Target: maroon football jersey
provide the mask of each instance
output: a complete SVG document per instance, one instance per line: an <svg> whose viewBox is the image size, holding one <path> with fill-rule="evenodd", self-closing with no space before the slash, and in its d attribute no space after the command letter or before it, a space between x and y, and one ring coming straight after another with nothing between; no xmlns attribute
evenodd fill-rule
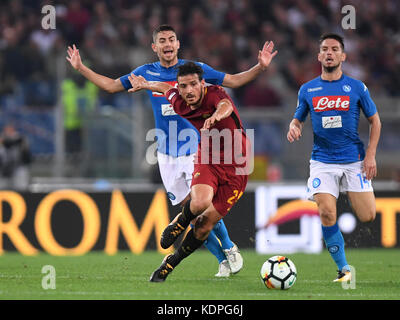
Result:
<svg viewBox="0 0 400 320"><path fill-rule="evenodd" d="M246 137L238 111L233 101L222 87L215 85L205 87L203 100L200 106L194 110L185 101L180 95L178 89L174 88L171 89L165 94L177 114L189 120L193 125L201 134L201 140L197 154L197 159L198 163L207 164L207 163L239 166L245 166L245 158L248 153L250 143ZM233 106L233 110L230 116L216 123L213 127L206 131L202 130L205 120L211 116L216 110L218 103L224 99L228 99Z"/></svg>

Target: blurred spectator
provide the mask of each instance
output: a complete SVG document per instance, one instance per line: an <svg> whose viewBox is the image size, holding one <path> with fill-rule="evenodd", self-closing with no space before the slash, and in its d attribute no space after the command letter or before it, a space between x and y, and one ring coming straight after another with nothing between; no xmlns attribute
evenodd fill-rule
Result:
<svg viewBox="0 0 400 320"><path fill-rule="evenodd" d="M120 109L131 110L132 96L124 93L110 95L82 82L82 77L65 79L63 62L67 45L76 44L98 72L116 78L156 58L150 47L152 30L161 23L172 24L177 32L181 43L180 56L185 59L202 61L221 71L235 73L247 69L256 62L258 52L266 40L272 40L279 53L265 74L249 85L229 92L240 107L286 105L285 99L295 96L301 85L320 74L320 65L316 59L319 48L317 40L322 32L336 32L344 36L347 59L343 69L349 75L363 80L374 97L399 97L400 69L400 20L398 16L400 1L396 0L347 1L337 0L201 0L194 2L179 0L162 1L96 0L61 0L55 1L1 0L0 8L0 113L17 113L27 109L44 110L52 115L60 91L66 116L65 125L67 132L67 151L75 153L81 149L81 139L82 113L93 109L96 103L111 105ZM273 135L276 142L283 135L279 125L259 122L252 126L257 129L255 148L262 154L275 155L281 153L282 143L267 142L264 135ZM56 9L56 30L43 30L41 26L41 6L53 3ZM346 3L355 6L357 15L356 30L343 30L341 26L342 14L341 9ZM36 132L43 128L42 123L36 123ZM40 150L38 143L31 150Z"/></svg>
<svg viewBox="0 0 400 320"><path fill-rule="evenodd" d="M29 169L29 165L32 161L31 155L27 141L25 137L18 133L13 125L9 124L3 128L3 131L0 137L0 165L2 178L1 181L1 186L4 188L9 188L15 190L26 190L29 184L30 176Z"/></svg>
<svg viewBox="0 0 400 320"><path fill-rule="evenodd" d="M400 8L400 4L397 0L368 1L368 5L361 5L361 1L349 1L357 10L357 30L344 30L340 28L342 16L341 9L343 1L329 0L247 1L201 0L191 6L182 0L175 0L168 4L157 1L127 1L61 0L56 4L57 30L41 30L41 6L49 1L8 1L0 2L0 61L2 73L0 77L7 89L0 89L23 99L25 87L23 83L34 74L34 81L54 81L54 60L48 59L54 48L63 44L76 44L82 48L90 46L91 58L94 65L107 67L108 71L117 69L123 74L146 61L145 56L152 54L148 49L153 28L161 23L169 23L175 27L181 39L181 56L206 62L211 59L219 63L215 67L227 72L239 72L244 60L252 59L265 40L273 40L279 53L275 63L281 76L286 80L285 88L278 93L285 96L287 88L296 92L301 84L318 75L320 71L316 66L314 58L318 50L317 39L322 32L331 31L342 33L345 37L345 46L349 56L346 67L350 74L360 74L373 94L398 96L397 83L399 79L399 40L400 22L396 15ZM22 103L33 105L55 105L54 98L38 99L25 99ZM4 104L4 96L0 102Z"/></svg>
<svg viewBox="0 0 400 320"><path fill-rule="evenodd" d="M75 43L79 43L83 38L85 30L89 23L90 19L90 12L86 8L82 6L80 0L73 0L68 2L68 9L65 17L66 25L69 26L68 32L67 36L69 40Z"/></svg>
<svg viewBox="0 0 400 320"><path fill-rule="evenodd" d="M46 29L39 29L37 30L32 32L31 36L31 40L37 47L43 56L44 56L48 55L55 45L60 36L58 32L56 30Z"/></svg>
<svg viewBox="0 0 400 320"><path fill-rule="evenodd" d="M242 104L243 106L254 107L273 107L280 106L282 101L280 95L269 83L269 77L270 77L268 73L263 73L253 82L246 86L244 93Z"/></svg>
<svg viewBox="0 0 400 320"><path fill-rule="evenodd" d="M361 61L357 60L356 53L347 53L346 58L346 60L343 65L343 70L348 76L353 77L362 81L365 81L367 76L365 70L364 66L362 65Z"/></svg>
<svg viewBox="0 0 400 320"><path fill-rule="evenodd" d="M82 150L82 128L84 116L93 111L97 103L98 93L98 89L94 84L82 77L77 72L73 71L72 76L64 80L62 84L62 98L64 114L65 141L66 147L66 153L69 154L78 155Z"/></svg>
<svg viewBox="0 0 400 320"><path fill-rule="evenodd" d="M8 106L8 97L11 97L14 92L16 81L15 77L13 74L6 65L6 59L5 55L0 55L0 84L1 82L0 91L0 106Z"/></svg>

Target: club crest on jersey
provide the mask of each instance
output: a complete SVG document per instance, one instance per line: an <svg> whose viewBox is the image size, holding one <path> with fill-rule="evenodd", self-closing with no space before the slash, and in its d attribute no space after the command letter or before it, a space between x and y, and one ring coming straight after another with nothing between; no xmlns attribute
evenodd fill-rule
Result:
<svg viewBox="0 0 400 320"><path fill-rule="evenodd" d="M212 115L207 113L206 114L202 114L202 118L206 119L210 117Z"/></svg>
<svg viewBox="0 0 400 320"><path fill-rule="evenodd" d="M351 86L349 85L343 85L342 89L344 90L342 91L349 92L351 91Z"/></svg>
<svg viewBox="0 0 400 320"><path fill-rule="evenodd" d="M317 97L313 97L312 100L313 107L315 112L320 112L333 110L338 111L347 111L349 110L350 98L349 96L321 96Z"/></svg>

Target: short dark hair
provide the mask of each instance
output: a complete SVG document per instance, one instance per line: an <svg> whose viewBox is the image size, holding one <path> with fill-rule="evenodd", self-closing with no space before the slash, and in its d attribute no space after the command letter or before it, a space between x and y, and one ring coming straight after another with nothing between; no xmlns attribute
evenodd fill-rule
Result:
<svg viewBox="0 0 400 320"><path fill-rule="evenodd" d="M180 66L179 64L178 69L177 78L181 76L183 76L193 74L197 74L199 78L200 82L203 78L203 71L202 67L195 63L190 61L189 61Z"/></svg>
<svg viewBox="0 0 400 320"><path fill-rule="evenodd" d="M319 40L319 44L321 45L324 40L328 39L332 39L337 40L340 44L342 48L342 51L344 51L344 38L341 36L335 33L326 33L322 35L321 36Z"/></svg>
<svg viewBox="0 0 400 320"><path fill-rule="evenodd" d="M153 31L153 42L157 41L156 40L157 34L163 31L171 31L175 33L176 35L176 32L174 28L170 25L166 24L163 24L159 26Z"/></svg>

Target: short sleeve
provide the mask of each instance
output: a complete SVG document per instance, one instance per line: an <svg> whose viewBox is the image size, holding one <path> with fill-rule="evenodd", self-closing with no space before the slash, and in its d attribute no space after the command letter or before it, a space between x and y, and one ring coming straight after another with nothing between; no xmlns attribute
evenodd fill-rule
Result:
<svg viewBox="0 0 400 320"><path fill-rule="evenodd" d="M207 83L213 84L216 85L222 85L224 78L226 74L224 72L218 71L214 69L205 63L199 62L198 63L202 68L204 72L203 77Z"/></svg>
<svg viewBox="0 0 400 320"><path fill-rule="evenodd" d="M220 101L224 99L228 99L229 101L229 97L225 90L221 87L220 86L216 86L212 88L212 93L209 97L210 105L215 109Z"/></svg>
<svg viewBox="0 0 400 320"><path fill-rule="evenodd" d="M169 102L173 105L175 103L176 103L180 96L179 95L178 89L174 88L170 88L166 93L166 97Z"/></svg>
<svg viewBox="0 0 400 320"><path fill-rule="evenodd" d="M135 69L130 73L120 77L119 79L121 82L121 83L125 89L126 90L128 90L132 88L131 84L128 78L132 73L137 76L142 75L143 77L143 66L141 66Z"/></svg>
<svg viewBox="0 0 400 320"><path fill-rule="evenodd" d="M305 95L305 90L302 85L302 87L299 90L298 95L297 106L295 111L294 118L298 119L300 122L304 122L305 121L309 111L308 104Z"/></svg>
<svg viewBox="0 0 400 320"><path fill-rule="evenodd" d="M165 96L169 102L170 102L173 107L175 112L180 115L183 113L183 108L182 103L183 105L184 101L180 95L179 92L177 88L172 88L166 92Z"/></svg>
<svg viewBox="0 0 400 320"><path fill-rule="evenodd" d="M377 108L375 104L370 96L369 90L365 84L361 82L362 86L360 94L360 106L364 113L367 118L368 118L372 116L377 112Z"/></svg>

